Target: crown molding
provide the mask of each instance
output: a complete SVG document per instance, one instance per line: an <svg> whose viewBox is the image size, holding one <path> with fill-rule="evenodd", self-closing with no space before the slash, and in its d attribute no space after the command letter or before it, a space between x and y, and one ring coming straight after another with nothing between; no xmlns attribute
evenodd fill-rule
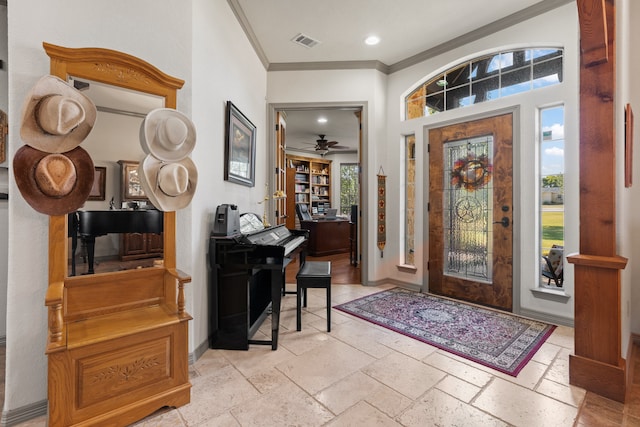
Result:
<svg viewBox="0 0 640 427"><path fill-rule="evenodd" d="M388 66L385 64L376 60L370 60L368 61L337 61L323 62L271 63L266 70L271 71L301 71L324 70L366 69L375 69L389 75Z"/></svg>
<svg viewBox="0 0 640 427"><path fill-rule="evenodd" d="M264 66L266 71L269 67L269 61L257 38L244 13L238 1L239 0L227 0L228 3L233 12L246 35L255 52Z"/></svg>
<svg viewBox="0 0 640 427"><path fill-rule="evenodd" d="M574 2L574 0L545 0L541 2L507 16L477 29L462 35L425 51L395 63L389 66L389 74L396 72L437 56L446 52L460 47L472 42L533 18L570 3Z"/></svg>

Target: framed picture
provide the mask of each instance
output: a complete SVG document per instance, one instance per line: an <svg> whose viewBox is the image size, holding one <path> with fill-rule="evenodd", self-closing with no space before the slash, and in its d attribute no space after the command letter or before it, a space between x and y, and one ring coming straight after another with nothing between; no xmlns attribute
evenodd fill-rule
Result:
<svg viewBox="0 0 640 427"><path fill-rule="evenodd" d="M138 173L138 162L119 160L118 162L121 166L121 195L122 201L131 201L148 200L148 199L141 185Z"/></svg>
<svg viewBox="0 0 640 427"><path fill-rule="evenodd" d="M226 129L225 162L225 180L247 186L253 187L255 183L255 150L256 128L250 120L239 111L231 101L227 101L227 105L226 118L227 118Z"/></svg>
<svg viewBox="0 0 640 427"><path fill-rule="evenodd" d="M93 184L89 195L88 200L103 201L105 200L106 174L106 167L99 167L95 167L94 178Z"/></svg>
<svg viewBox="0 0 640 427"><path fill-rule="evenodd" d="M630 104L627 104L625 108L625 187L632 187L632 175L633 153L633 135L634 119L632 109Z"/></svg>

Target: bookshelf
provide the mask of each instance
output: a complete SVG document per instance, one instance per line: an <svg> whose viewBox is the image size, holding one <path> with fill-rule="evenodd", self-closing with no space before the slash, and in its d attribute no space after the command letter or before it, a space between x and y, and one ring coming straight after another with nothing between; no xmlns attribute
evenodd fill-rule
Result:
<svg viewBox="0 0 640 427"><path fill-rule="evenodd" d="M286 223L288 228L299 228L299 222L296 213L295 204L306 204L310 212L315 215L320 215L324 214L325 210L330 207L331 199L331 160L291 155L287 155L286 161L287 165L287 210L288 214Z"/></svg>

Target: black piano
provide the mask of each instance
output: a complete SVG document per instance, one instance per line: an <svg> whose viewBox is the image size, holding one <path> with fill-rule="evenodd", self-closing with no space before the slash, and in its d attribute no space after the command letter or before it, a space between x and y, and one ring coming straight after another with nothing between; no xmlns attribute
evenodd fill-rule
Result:
<svg viewBox="0 0 640 427"><path fill-rule="evenodd" d="M154 233L159 234L163 232L163 212L153 209L141 209L139 210L113 210L91 211L77 211L69 214L69 235L72 239L72 275L75 275L75 254L79 237L86 246L88 267L87 274L94 274L94 254L96 237L114 233Z"/></svg>
<svg viewBox="0 0 640 427"><path fill-rule="evenodd" d="M284 289L285 271L286 267L297 254L303 257L309 233L305 230L288 230L285 225L279 225L254 232L232 236L221 236L211 235L209 246L209 263L211 270L211 280L209 314L209 348L243 350L248 350L250 344L260 344L271 345L273 351L277 349L281 297ZM254 340L253 336L270 312L272 321L271 340Z"/></svg>

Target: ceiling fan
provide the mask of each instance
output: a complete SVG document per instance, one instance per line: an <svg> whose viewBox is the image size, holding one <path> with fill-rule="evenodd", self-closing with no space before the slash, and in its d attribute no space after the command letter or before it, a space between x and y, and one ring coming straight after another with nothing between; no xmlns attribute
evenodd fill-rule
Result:
<svg viewBox="0 0 640 427"><path fill-rule="evenodd" d="M319 138L316 142L315 151L324 156L326 154L331 150L328 149L348 149L348 147L337 145L340 143L337 141L329 141L325 139L325 135L321 134L320 133Z"/></svg>

